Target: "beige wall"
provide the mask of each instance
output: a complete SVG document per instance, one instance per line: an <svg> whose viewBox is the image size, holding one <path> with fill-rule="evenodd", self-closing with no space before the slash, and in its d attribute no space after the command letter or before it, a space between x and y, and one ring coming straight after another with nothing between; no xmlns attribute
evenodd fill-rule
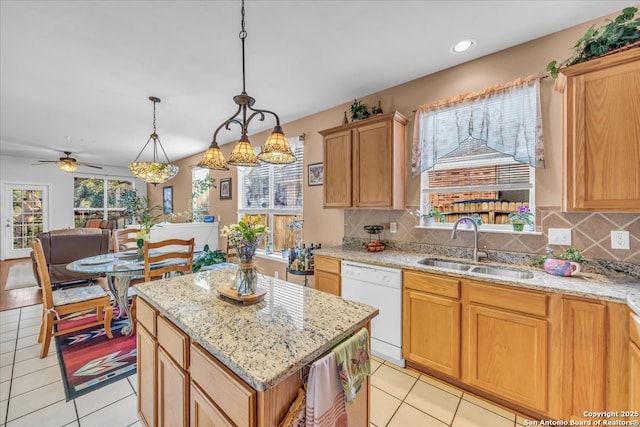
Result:
<svg viewBox="0 0 640 427"><path fill-rule="evenodd" d="M571 48L591 24L602 25L605 19L598 19L461 65L364 97L363 102L369 105L375 105L379 99L385 112L396 110L412 119L407 128L407 165L410 157L413 129L413 111L419 105L465 92L476 91L492 85L506 82L532 74L543 74L548 62L554 59L562 61L571 55ZM545 79L541 85L541 94L546 168L536 170L536 202L538 206L557 207L561 205L562 151L561 94L553 91L553 79ZM309 242L320 242L327 246L340 244L345 233L345 221L343 209L322 209L322 186L309 187L304 178L304 241ZM305 133L305 176L307 163L322 162L322 139L318 131L340 125L344 112L349 110L351 100L344 104L283 125L285 133L291 136ZM219 190L211 190L211 212L222 217L221 226L236 221L237 195L237 181L235 167L227 172L212 171L211 175L218 181L224 177L232 177L233 200L219 200ZM190 168L199 161L201 154L177 161L181 168L179 175L168 184L174 185L174 206L176 210L187 209L190 186ZM417 207L419 203L419 178L412 179L407 166L406 207ZM147 189L154 202L161 202L162 186ZM254 145L261 145L267 137L268 131L250 137ZM222 147L227 157L233 144ZM212 131L220 123L211 123ZM208 142L203 140L203 153ZM428 44L424 51L428 56ZM267 106L269 100L262 100Z"/></svg>

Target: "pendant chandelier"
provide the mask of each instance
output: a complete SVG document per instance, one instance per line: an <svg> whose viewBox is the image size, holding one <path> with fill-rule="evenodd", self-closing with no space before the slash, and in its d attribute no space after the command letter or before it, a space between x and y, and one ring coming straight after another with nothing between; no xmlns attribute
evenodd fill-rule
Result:
<svg viewBox="0 0 640 427"><path fill-rule="evenodd" d="M169 160L158 136L156 132L156 103L162 102L159 98L151 96L149 98L153 103L153 132L134 161L129 166L130 171L138 178L148 183L155 185L166 182L176 176L179 170L178 166L172 165ZM139 157L152 140L153 142L153 162L138 162ZM158 145L165 158L166 163L162 163L158 161Z"/></svg>
<svg viewBox="0 0 640 427"><path fill-rule="evenodd" d="M278 164L286 164L294 162L296 159L280 125L280 120L276 113L271 111L253 108L255 99L247 94L245 87L245 41L247 34L245 27L245 13L244 0L242 0L241 17L241 31L239 35L242 45L242 78L243 88L242 93L232 98L238 107L234 115L221 124L216 130L213 136L212 142L198 165L200 167L219 170L229 170L228 165L247 167L259 166L258 160L269 163ZM276 124L270 136L261 148L261 153L257 156L248 138L248 127L251 121L256 117L263 122L266 113L275 117ZM217 142L218 132L223 128L229 130L232 123L241 127L241 135L238 143L234 148L227 162L224 157Z"/></svg>

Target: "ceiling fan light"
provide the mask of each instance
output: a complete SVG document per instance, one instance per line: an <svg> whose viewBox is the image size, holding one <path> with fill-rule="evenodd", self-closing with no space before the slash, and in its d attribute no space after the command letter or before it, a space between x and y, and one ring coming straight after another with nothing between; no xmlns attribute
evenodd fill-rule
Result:
<svg viewBox="0 0 640 427"><path fill-rule="evenodd" d="M59 169L66 172L73 172L77 170L78 168L77 164L70 162L59 162L58 165Z"/></svg>
<svg viewBox="0 0 640 427"><path fill-rule="evenodd" d="M291 149L290 145L283 132L280 126L276 126L262 148L260 154L258 155L258 159L265 162L275 164L288 164L296 161L296 158Z"/></svg>
<svg viewBox="0 0 640 427"><path fill-rule="evenodd" d="M236 146L234 148L227 163L227 164L235 166L239 166L254 167L259 165L258 158L246 135L243 135Z"/></svg>
<svg viewBox="0 0 640 427"><path fill-rule="evenodd" d="M157 184L166 182L176 176L179 170L179 167L175 165L155 162L132 162L129 166L130 171L138 178L148 183L156 185Z"/></svg>
<svg viewBox="0 0 640 427"><path fill-rule="evenodd" d="M205 153L203 157L197 166L203 168L211 169L216 170L229 170L223 154L220 149L216 141L213 141L210 146Z"/></svg>

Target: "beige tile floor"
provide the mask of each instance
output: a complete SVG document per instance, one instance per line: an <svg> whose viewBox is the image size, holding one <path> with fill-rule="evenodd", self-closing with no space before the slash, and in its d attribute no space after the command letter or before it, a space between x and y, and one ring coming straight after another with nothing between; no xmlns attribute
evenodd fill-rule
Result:
<svg viewBox="0 0 640 427"><path fill-rule="evenodd" d="M96 426L115 427L140 426L136 410L136 375L131 376L66 403L56 352L56 346L52 344L48 355L44 360L39 358L40 346L37 342L41 312L41 305L0 312L0 427L54 427L71 426L92 427ZM518 427L524 420L511 413L409 369L404 369L375 358L372 365L371 394L371 425L377 427L437 426L472 427Z"/></svg>

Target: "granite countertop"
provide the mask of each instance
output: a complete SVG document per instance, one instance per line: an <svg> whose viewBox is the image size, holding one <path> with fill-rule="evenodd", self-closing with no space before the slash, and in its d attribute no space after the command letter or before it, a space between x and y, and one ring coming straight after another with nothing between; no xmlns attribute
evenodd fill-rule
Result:
<svg viewBox="0 0 640 427"><path fill-rule="evenodd" d="M314 254L340 258L345 260L389 267L437 273L451 276L488 281L498 284L503 284L532 289L551 292L556 292L597 299L626 303L640 316L640 282L628 276L611 272L610 275L583 273L570 277L561 277L548 274L542 270L520 265L495 263L484 261L474 263L468 259L450 258L428 253L417 253L393 250L387 250L380 252L368 252L364 250L347 250L339 247L316 249ZM534 274L532 279L516 279L492 276L478 273L463 272L418 264L418 261L427 257L436 257L442 259L448 259L481 265L492 265L529 270Z"/></svg>
<svg viewBox="0 0 640 427"><path fill-rule="evenodd" d="M220 286L228 286L235 278L236 268L231 267L135 285L136 293L256 390L265 391L318 358L365 325L378 314L378 309L318 291L259 274L258 286L267 290L266 298L257 304L244 306L221 299L216 289Z"/></svg>

